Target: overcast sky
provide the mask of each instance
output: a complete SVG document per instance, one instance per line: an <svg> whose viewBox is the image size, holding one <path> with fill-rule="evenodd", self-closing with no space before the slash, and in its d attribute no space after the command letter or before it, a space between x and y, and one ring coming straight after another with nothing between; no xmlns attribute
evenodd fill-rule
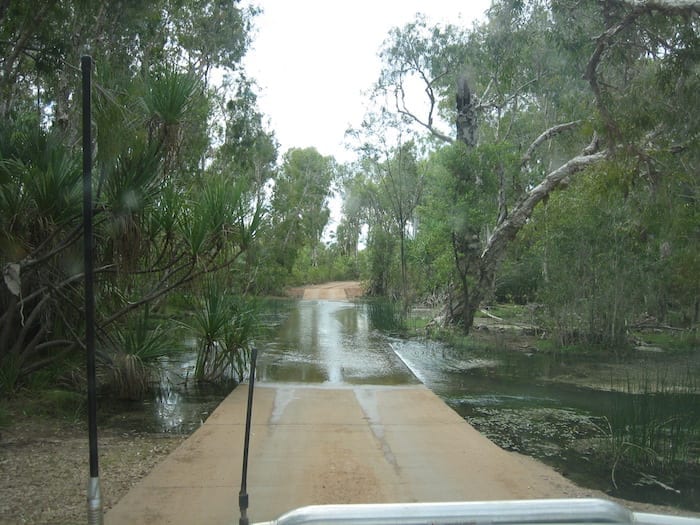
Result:
<svg viewBox="0 0 700 525"><path fill-rule="evenodd" d="M270 127L275 133L283 152L292 147L315 146L323 155L333 155L340 161L350 160L351 154L343 150L344 131L350 126L359 126L365 111L365 93L379 76L378 51L389 30L413 20L417 12L425 13L430 21L458 23L470 27L474 19L482 17L491 0L252 0L252 4L261 6L264 12L256 17L253 45L245 61L248 74L256 79L260 87L259 108L270 120Z"/></svg>

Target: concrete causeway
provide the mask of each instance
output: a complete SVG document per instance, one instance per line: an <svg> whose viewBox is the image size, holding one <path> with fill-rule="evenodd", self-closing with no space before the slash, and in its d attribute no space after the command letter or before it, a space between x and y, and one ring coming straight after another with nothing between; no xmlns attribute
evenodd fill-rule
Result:
<svg viewBox="0 0 700 525"><path fill-rule="evenodd" d="M250 522L269 521L294 508L310 504L436 501L458 501L578 497L588 495L556 472L531 458L502 450L479 433L423 385L392 386L316 385L288 383L256 383L248 478ZM238 493L240 487L247 390L244 384L230 394L198 430L105 514L106 525L137 524L238 524Z"/></svg>

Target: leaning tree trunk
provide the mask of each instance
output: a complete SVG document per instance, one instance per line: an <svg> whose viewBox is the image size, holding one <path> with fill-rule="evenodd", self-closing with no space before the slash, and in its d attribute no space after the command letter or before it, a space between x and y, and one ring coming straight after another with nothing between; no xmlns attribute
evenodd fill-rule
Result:
<svg viewBox="0 0 700 525"><path fill-rule="evenodd" d="M517 204L509 216L498 225L488 240L484 249L478 259L474 273L475 283L472 287L468 302L465 306L471 311L460 313L460 320L472 320L480 304L491 288L497 268L505 255L509 243L513 240L532 214L537 204L557 188L559 184L570 176L602 161L606 156L606 151L594 153L585 153L571 159L563 165L550 173ZM470 324L463 327L467 333L471 327Z"/></svg>
<svg viewBox="0 0 700 525"><path fill-rule="evenodd" d="M495 228L483 249L477 232L460 236L453 232L453 245L456 269L459 276L459 301L451 306L445 316L447 323L460 325L467 334L471 329L476 311L492 288L497 268L505 255L508 246L525 224L532 214L537 204L558 187L560 183L572 175L604 159L607 152L597 152L598 146L597 136L582 154L573 158L544 177L540 184L524 194L521 200L509 213L506 207L504 188L502 183L498 197L499 212ZM470 147L475 147L477 134L476 101L469 89L466 79L462 78L458 81L457 98L457 116L456 123L458 139ZM561 133L576 127L580 122L569 122L552 127L537 137L527 150L521 161L521 169L526 168L535 149L544 142ZM499 179L503 182L502 172Z"/></svg>

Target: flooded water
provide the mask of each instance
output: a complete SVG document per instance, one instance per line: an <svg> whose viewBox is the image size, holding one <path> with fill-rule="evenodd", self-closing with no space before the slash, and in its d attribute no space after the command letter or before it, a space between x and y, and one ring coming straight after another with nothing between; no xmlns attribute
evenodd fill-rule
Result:
<svg viewBox="0 0 700 525"><path fill-rule="evenodd" d="M588 359L597 361L600 357L566 357L515 352L495 352L455 350L437 342L393 338L372 325L366 304L323 301L300 301L285 320L260 347L258 380L273 382L306 382L332 384L366 384L395 385L422 382L482 432L504 448L534 456L550 464L579 483L624 497L700 510L697 472L677 481L681 488L663 489L663 480L653 479L646 484L626 475L622 469L617 472L618 490L611 485L610 464L597 464L591 453L591 443L605 439L604 418L629 401L630 394L581 387L557 380L562 376L576 375L582 364L595 368L598 363L584 363ZM695 407L695 417L700 417L700 397L690 395L687 405Z"/></svg>
<svg viewBox="0 0 700 525"><path fill-rule="evenodd" d="M139 432L189 434L198 428L218 405L238 384L233 380L222 384L206 383L197 383L191 379L195 367L196 357L194 349L161 358L159 380L154 397L143 401L123 401L111 399L102 403L99 409L99 424L119 428L126 432Z"/></svg>
<svg viewBox="0 0 700 525"><path fill-rule="evenodd" d="M606 438L606 417L633 399L634 395L575 386L558 378L577 374L582 363L595 367L595 363L584 363L585 357L566 357L503 351L455 350L440 343L423 340L408 340L392 337L372 325L366 304L319 300L298 301L269 323L269 333L256 342L259 350L257 381L321 383L331 385L356 384L396 385L423 383L483 433L504 448L534 456L550 464L579 483L630 499L671 505L700 511L700 472L696 469L670 485L665 478L640 479L621 470L617 472L618 490L611 485L611 464L601 464L593 454L594 444ZM167 364L168 375L159 397L142 409L142 426L162 431L187 432L197 427L217 404L235 385L198 387L186 380L195 356L185 355ZM656 403L684 403L692 417L700 423L700 395L674 395L673 400L654 395ZM700 371L700 360L696 355L688 366L692 373ZM696 438L694 455L698 455Z"/></svg>
<svg viewBox="0 0 700 525"><path fill-rule="evenodd" d="M392 350L390 339L372 327L364 305L351 303L318 300L320 301L300 301L297 308L293 310L270 339L261 345L259 354L257 380L272 382L304 382L333 384L365 384L388 385L415 384L419 381Z"/></svg>

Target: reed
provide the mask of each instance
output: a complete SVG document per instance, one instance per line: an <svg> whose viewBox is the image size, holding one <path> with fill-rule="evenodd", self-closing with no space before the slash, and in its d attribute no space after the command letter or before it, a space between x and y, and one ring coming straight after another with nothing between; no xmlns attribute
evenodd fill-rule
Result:
<svg viewBox="0 0 700 525"><path fill-rule="evenodd" d="M375 299L367 301L367 306L368 316L373 327L378 330L384 331L388 333L393 333L402 332L405 328L405 317L403 314L403 310L400 304L394 301L382 299Z"/></svg>
<svg viewBox="0 0 700 525"><path fill-rule="evenodd" d="M654 376L647 375L637 378L628 377L624 392L616 396L604 418L607 428L605 432L609 439L612 462L611 478L616 487L615 473L620 466L645 474L660 474L672 477L700 460L700 404L698 398L700 391L698 380L689 372L684 375L672 377L660 371Z"/></svg>

